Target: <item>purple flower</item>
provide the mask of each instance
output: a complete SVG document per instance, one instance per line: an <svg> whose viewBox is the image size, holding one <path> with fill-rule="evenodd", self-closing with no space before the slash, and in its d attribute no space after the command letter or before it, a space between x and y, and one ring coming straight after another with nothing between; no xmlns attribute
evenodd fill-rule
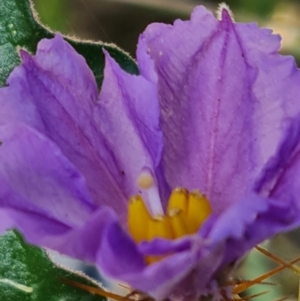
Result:
<svg viewBox="0 0 300 301"><path fill-rule="evenodd" d="M225 7L221 11L221 19L217 19L203 7L196 7L189 21L177 20L173 25L151 24L140 37L137 52L137 59L140 70L140 76L126 74L107 53L103 85L99 93L92 73L81 56L58 34L54 39L40 41L35 57L21 49L22 64L13 71L8 80L8 86L0 89L0 163L0 197L1 213L0 228L18 227L29 241L97 264L106 274L158 299L178 299L191 300L205 294L218 294L219 288L227 286L228 268L256 244L280 232L300 225L300 73L291 57L278 55L280 37L253 24L234 23ZM133 196L141 195L151 215L166 213L170 195L178 187L199 191L205 195L213 211L195 234L182 235L177 239L156 238L136 243L127 229L128 200ZM150 264L145 261L154 257L157 262ZM196 218L202 214L202 209L196 212Z"/></svg>

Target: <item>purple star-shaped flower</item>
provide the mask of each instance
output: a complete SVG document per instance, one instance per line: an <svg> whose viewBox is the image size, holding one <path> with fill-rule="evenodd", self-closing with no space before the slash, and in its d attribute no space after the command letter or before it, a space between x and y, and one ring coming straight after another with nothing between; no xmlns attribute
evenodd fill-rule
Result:
<svg viewBox="0 0 300 301"><path fill-rule="evenodd" d="M21 50L22 64L13 71L8 80L8 86L0 89L0 184L1 228L18 227L29 241L97 264L106 274L158 299L178 299L191 300L208 293L217 294L218 286L226 285L226 268L259 242L281 231L292 229L300 224L300 73L292 58L277 54L280 38L266 29L260 29L254 24L234 23L225 7L221 12L221 21L217 19L203 7L196 7L189 21L177 20L173 25L151 24L140 37L137 54L140 76L129 75L106 53L104 80L99 96L94 76L83 58L58 34L54 39L40 41L35 57ZM136 244L126 230L128 200L133 195L141 194L147 200L147 192L141 191L136 181L144 170L151 172L164 209L172 190L177 187L184 187L189 190L197 189L206 195L212 207L213 212L197 233L174 240L160 238ZM150 255L166 256L158 262L148 265L143 258Z"/></svg>

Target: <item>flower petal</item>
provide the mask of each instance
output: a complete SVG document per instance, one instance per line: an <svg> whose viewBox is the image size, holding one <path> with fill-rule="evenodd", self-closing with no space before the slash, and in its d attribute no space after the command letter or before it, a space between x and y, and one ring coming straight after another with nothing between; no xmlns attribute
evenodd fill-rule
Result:
<svg viewBox="0 0 300 301"><path fill-rule="evenodd" d="M157 300L162 300L168 297L172 294L178 298L187 297L192 300L203 292L203 288L207 285L210 278L219 266L223 257L223 249L216 245L214 249L200 249L196 242L189 248L181 249L179 243L172 241L173 247L167 246L169 250L178 251L159 262L147 266L144 261L143 256L139 251L137 247L130 237L123 231L117 223L113 223L106 228L98 255L97 263L107 275L129 284L136 289L148 293ZM166 245L159 242L161 251ZM159 253L154 250L152 245L151 253Z"/></svg>
<svg viewBox="0 0 300 301"><path fill-rule="evenodd" d="M53 40L42 40L39 44L36 56L32 57L24 51L21 51L23 64L15 69L8 80L9 86L0 90L0 104L2 108L0 115L0 123L22 121L37 129L55 142L61 149L65 155L78 169L85 177L93 199L100 204L108 204L116 210L124 222L126 213L127 201L132 194L138 193L136 182L137 177L143 167L148 167L153 170L153 164L158 164L162 147L161 136L158 126L158 108L156 86L141 76L132 76L123 71L107 54L106 59L105 77L100 96L100 102L97 101L97 88L95 80L84 59L58 34Z"/></svg>
<svg viewBox="0 0 300 301"><path fill-rule="evenodd" d="M287 202L292 198L296 205L298 202L300 207L299 194L299 190L300 184L299 180L300 166L300 115L291 122L291 124L285 133L285 138L282 142L277 152L267 163L261 176L257 181L255 187L256 192L267 197L274 198L281 202Z"/></svg>
<svg viewBox="0 0 300 301"><path fill-rule="evenodd" d="M266 239L271 237L280 232L288 231L300 223L299 209L291 198L288 202L279 202L273 199L267 199L258 195L254 194L248 196L230 207L217 219L212 229L207 238L212 246L221 242L226 242L224 252L224 259L223 264L228 264L239 258L256 245Z"/></svg>
<svg viewBox="0 0 300 301"><path fill-rule="evenodd" d="M162 119L162 126L165 142L163 165L168 183L171 187L184 186L190 189L199 189L207 195L213 206L214 212L221 212L229 205L244 197L251 189L255 180L262 170L264 165L276 152L278 146L283 137L284 130L289 126L291 118L299 114L300 74L293 59L275 54L279 47L279 37L271 35L269 30L259 29L255 25L234 24L227 11L223 10L221 22L217 20L202 7L197 7L193 13L190 21L176 21L173 26L160 24L150 25L140 38L141 48L146 43L148 53L153 59L158 76L158 87ZM139 55L139 64L142 64L146 56Z"/></svg>
<svg viewBox="0 0 300 301"><path fill-rule="evenodd" d="M14 219L12 218L10 213L8 209L4 209L0 207L0 235L3 235L5 232L7 230L14 227Z"/></svg>
<svg viewBox="0 0 300 301"><path fill-rule="evenodd" d="M193 240L191 236L188 236L178 240L173 240L163 239L158 237L149 242L147 241L143 241L143 242L139 244L139 250L142 254L147 255L164 255L176 252L180 252L182 251L189 250L192 246Z"/></svg>
<svg viewBox="0 0 300 301"><path fill-rule="evenodd" d="M8 80L9 86L0 90L0 101L1 107L0 124L11 122L22 121L38 130L57 144L66 156L86 178L89 189L94 200L99 203L108 203L113 200L119 204L119 210L125 209L126 198L117 185L109 170L109 166L114 164L114 159L109 150L105 148L105 142L98 130L93 119L92 109L97 99L97 86L92 73L85 61L59 34L54 39L48 40L44 39L39 43L36 56L31 56L21 49L22 64L13 71Z"/></svg>
<svg viewBox="0 0 300 301"><path fill-rule="evenodd" d="M116 276L125 272L129 274L138 272L147 266L142 256L139 252L136 245L130 237L124 231L120 226L118 222L113 222L107 227L105 231L103 240L101 244L101 248L99 253L97 262L103 270L108 272L108 275L112 276Z"/></svg>
<svg viewBox="0 0 300 301"><path fill-rule="evenodd" d="M280 146L276 155L269 160L260 178L257 182L255 188L257 193L271 199L272 201L268 214L265 218L261 217L258 222L258 227L264 229L258 234L266 237L270 232L274 233L291 230L300 225L300 217L299 213L300 209L300 201L299 197L300 189L300 180L299 176L300 172L300 117L296 117L292 122L291 125L286 132L286 135ZM252 233L257 233L256 228L252 229Z"/></svg>
<svg viewBox="0 0 300 301"><path fill-rule="evenodd" d="M95 261L104 229L106 225L117 219L111 209L105 207L97 209L91 199L83 177L65 157L55 144L35 130L23 124L0 125L0 139L2 143L0 150L0 205L1 215L6 217L0 220L0 230L16 227L21 230L30 242L54 249L60 252L85 260Z"/></svg>
<svg viewBox="0 0 300 301"><path fill-rule="evenodd" d="M156 85L141 76L130 75L121 69L119 65L106 52L105 75L97 106L94 112L97 127L105 138L106 146L113 151L116 165L119 169L112 174L121 173L122 170L123 178L117 182L128 197L140 193L140 188L137 184L137 180L142 171L146 168L152 171L154 176L155 168L159 162L161 157L162 147L162 136L159 126L159 114ZM114 165L109 168L113 169Z"/></svg>
<svg viewBox="0 0 300 301"><path fill-rule="evenodd" d="M48 237L44 238L42 242L43 245L58 251L61 253L83 260L91 262L96 262L100 247L103 236L106 229L112 222L117 222L117 216L111 208L107 207L101 207L91 215L84 225L72 229L59 236L52 236L48 235Z"/></svg>
<svg viewBox="0 0 300 301"><path fill-rule="evenodd" d="M86 221L95 208L91 199L84 180L80 174L53 143L39 133L23 124L16 124L12 125L4 125L0 126L0 139L2 143L0 150L0 193L1 207L22 211L26 213L41 215L45 218L45 222L49 221L54 221L66 227L73 227L81 225ZM30 223L30 218L25 222ZM52 232L50 227L49 233Z"/></svg>

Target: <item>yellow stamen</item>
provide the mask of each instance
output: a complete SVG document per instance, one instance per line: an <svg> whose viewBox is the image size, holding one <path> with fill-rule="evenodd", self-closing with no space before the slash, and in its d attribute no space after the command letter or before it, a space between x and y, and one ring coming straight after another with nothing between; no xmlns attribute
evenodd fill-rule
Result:
<svg viewBox="0 0 300 301"><path fill-rule="evenodd" d="M149 225L147 233L147 237L146 237L149 241L157 237L168 239L173 239L173 236L169 218L165 216L158 216L149 220Z"/></svg>
<svg viewBox="0 0 300 301"><path fill-rule="evenodd" d="M183 236L187 235L188 231L185 219L184 213L182 210L176 209L172 209L174 210L169 211L169 218L172 231L174 238L179 238Z"/></svg>
<svg viewBox="0 0 300 301"><path fill-rule="evenodd" d="M165 216L158 216L153 219L150 220L147 235L147 240L151 240L158 237L168 239L173 239L173 235L171 227L169 218ZM146 263L151 264L161 260L161 259L165 257L166 256L157 255L159 256L146 256Z"/></svg>
<svg viewBox="0 0 300 301"><path fill-rule="evenodd" d="M134 240L138 243L144 240L150 241L158 237L166 239L176 239L186 235L196 233L199 228L204 221L210 214L212 210L206 197L197 191L189 193L185 188L175 188L171 194L167 208L167 215L163 213L153 217L149 212L146 207L141 196L136 196L130 199L128 210L128 226L129 232ZM150 173L145 172L141 174L138 180L139 186L144 189L149 188L148 190L152 189L154 179ZM167 254L156 256L152 255L145 258L148 263L153 263L167 256Z"/></svg>
<svg viewBox="0 0 300 301"><path fill-rule="evenodd" d="M138 242L145 240L147 234L149 222L151 219L151 217L144 203L143 199L139 196L134 196L136 197L132 197L129 203L128 210L128 228L129 232L135 241Z"/></svg>
<svg viewBox="0 0 300 301"><path fill-rule="evenodd" d="M147 256L146 255L145 260L148 265L158 262L167 256L157 255L158 256L153 255L151 256Z"/></svg>
<svg viewBox="0 0 300 301"><path fill-rule="evenodd" d="M187 215L186 215L188 223L188 227L189 233L193 233L197 232L197 231L201 225L211 213L212 211L210 204L205 196L201 194L201 193L197 191L194 191L189 194L188 206L187 211Z"/></svg>
<svg viewBox="0 0 300 301"><path fill-rule="evenodd" d="M169 215L171 211L175 209L179 209L185 212L187 211L188 201L188 191L184 188L177 188L173 190L169 199L167 211L167 212Z"/></svg>

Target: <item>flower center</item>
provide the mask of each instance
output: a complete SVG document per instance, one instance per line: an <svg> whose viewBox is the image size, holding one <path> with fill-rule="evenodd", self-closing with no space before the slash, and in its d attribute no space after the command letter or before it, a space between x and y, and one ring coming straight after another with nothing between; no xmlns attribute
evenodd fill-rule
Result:
<svg viewBox="0 0 300 301"><path fill-rule="evenodd" d="M166 214L160 209L158 210L163 212L155 215L152 208L150 208L151 214L149 211L142 196L138 195L131 198L128 207L128 230L134 240L138 243L144 240L149 241L157 237L168 239L175 239L190 234L196 233L199 228L210 214L212 211L210 204L206 197L198 191L189 192L186 188L175 188L172 192L169 199ZM151 189L153 182L149 181L147 183L151 183L148 188ZM151 198L148 203L151 202Z"/></svg>

